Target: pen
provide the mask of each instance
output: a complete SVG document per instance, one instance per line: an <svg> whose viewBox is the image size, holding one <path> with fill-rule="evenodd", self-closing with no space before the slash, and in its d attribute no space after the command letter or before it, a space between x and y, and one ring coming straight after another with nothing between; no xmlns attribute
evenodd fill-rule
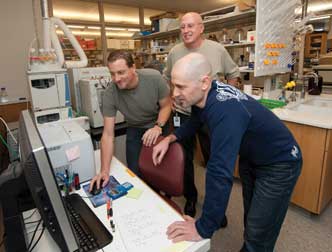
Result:
<svg viewBox="0 0 332 252"><path fill-rule="evenodd" d="M115 225L113 221L113 217L112 219L113 216L112 201L109 197L107 200L106 206L107 208L107 217L109 221L110 219L110 225L112 229L112 232L115 232Z"/></svg>

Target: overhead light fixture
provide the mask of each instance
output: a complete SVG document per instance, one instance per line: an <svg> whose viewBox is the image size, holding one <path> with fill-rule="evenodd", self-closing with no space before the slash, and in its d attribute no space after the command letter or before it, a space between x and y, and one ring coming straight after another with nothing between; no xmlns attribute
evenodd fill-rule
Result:
<svg viewBox="0 0 332 252"><path fill-rule="evenodd" d="M86 26L74 25L69 25L66 27L71 28L80 29L84 29L85 27Z"/></svg>
<svg viewBox="0 0 332 252"><path fill-rule="evenodd" d="M88 26L87 28L89 29L100 30L101 28L102 27L94 26Z"/></svg>
<svg viewBox="0 0 332 252"><path fill-rule="evenodd" d="M136 28L128 28L128 31L140 31L140 29Z"/></svg>
<svg viewBox="0 0 332 252"><path fill-rule="evenodd" d="M115 32L106 32L106 36L117 37L130 37L134 34L133 33L123 32L119 33Z"/></svg>
<svg viewBox="0 0 332 252"><path fill-rule="evenodd" d="M108 30L119 31L125 31L126 29L125 28L115 27L107 27L104 29Z"/></svg>
<svg viewBox="0 0 332 252"><path fill-rule="evenodd" d="M310 21L317 20L327 19L331 17L328 15L325 16L321 16L310 18Z"/></svg>
<svg viewBox="0 0 332 252"><path fill-rule="evenodd" d="M92 32L94 31L73 31L71 32L75 35L90 36L99 36L101 35L100 32L96 31ZM56 33L59 34L63 35L64 34L62 30L56 30Z"/></svg>

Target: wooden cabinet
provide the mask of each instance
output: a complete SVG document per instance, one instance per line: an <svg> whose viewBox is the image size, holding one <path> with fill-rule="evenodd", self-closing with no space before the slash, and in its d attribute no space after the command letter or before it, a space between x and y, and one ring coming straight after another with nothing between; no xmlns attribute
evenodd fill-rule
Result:
<svg viewBox="0 0 332 252"><path fill-rule="evenodd" d="M318 56L322 54L326 54L327 50L327 33L314 33L312 34L307 34L305 40L305 57L309 58L313 58Z"/></svg>
<svg viewBox="0 0 332 252"><path fill-rule="evenodd" d="M322 212L322 211L332 198L332 130L315 127L311 126L289 122L285 122L286 125L290 130L301 148L303 157L303 164L302 171L293 193L291 202L313 213L318 214Z"/></svg>

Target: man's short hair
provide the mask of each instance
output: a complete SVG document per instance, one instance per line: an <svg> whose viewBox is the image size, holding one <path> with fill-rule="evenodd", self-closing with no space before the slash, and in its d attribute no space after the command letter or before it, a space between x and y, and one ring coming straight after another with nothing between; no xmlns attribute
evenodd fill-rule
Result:
<svg viewBox="0 0 332 252"><path fill-rule="evenodd" d="M129 67L133 67L134 63L133 57L132 56L130 52L123 50L115 50L110 53L107 59L108 63L112 63L116 61L117 60L121 59L125 60L127 66Z"/></svg>

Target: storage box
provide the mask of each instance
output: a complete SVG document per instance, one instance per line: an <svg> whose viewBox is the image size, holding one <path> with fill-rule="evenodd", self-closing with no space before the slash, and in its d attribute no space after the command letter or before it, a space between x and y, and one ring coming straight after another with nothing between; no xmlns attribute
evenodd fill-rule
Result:
<svg viewBox="0 0 332 252"><path fill-rule="evenodd" d="M247 42L255 42L256 32L257 31L248 31L247 34Z"/></svg>
<svg viewBox="0 0 332 252"><path fill-rule="evenodd" d="M245 11L249 9L254 8L256 5L256 0L239 0L237 4L239 11Z"/></svg>
<svg viewBox="0 0 332 252"><path fill-rule="evenodd" d="M176 22L176 19L172 18L163 18L159 20L159 31L162 32L170 30L168 29L169 25L173 23L174 22Z"/></svg>

